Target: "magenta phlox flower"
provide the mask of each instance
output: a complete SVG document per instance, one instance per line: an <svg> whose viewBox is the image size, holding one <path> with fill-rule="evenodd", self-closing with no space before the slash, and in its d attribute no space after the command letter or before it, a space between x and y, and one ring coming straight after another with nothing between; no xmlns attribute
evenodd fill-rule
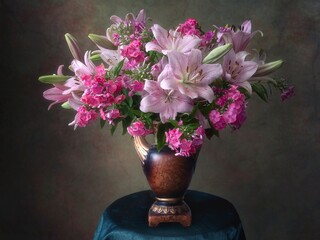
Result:
<svg viewBox="0 0 320 240"><path fill-rule="evenodd" d="M163 123L167 122L170 119L175 119L178 113L191 113L193 106L192 100L187 96L182 94L178 91L172 90L166 90L160 87L160 81L146 80L145 82L144 89L146 93L142 99L140 105L140 110L143 112L152 112L160 114L160 118Z"/></svg>
<svg viewBox="0 0 320 240"><path fill-rule="evenodd" d="M191 18L188 18L184 23L180 24L177 30L179 32L183 34L184 35L195 35L199 37L200 37L201 33L199 29L198 28L198 23L195 19Z"/></svg>
<svg viewBox="0 0 320 240"><path fill-rule="evenodd" d="M169 148L175 151L176 153L175 155L185 156L188 157L197 152L197 149L202 146L205 135L205 131L203 127L199 126L188 140L183 133L179 128L169 129L166 133L165 131L166 138L166 142ZM183 125L182 123L181 126Z"/></svg>
<svg viewBox="0 0 320 240"><path fill-rule="evenodd" d="M282 102L285 101L295 95L294 86L290 86L286 88L287 89L282 90L281 94L281 98Z"/></svg>
<svg viewBox="0 0 320 240"><path fill-rule="evenodd" d="M180 138L183 134L184 133L180 131L179 128L173 128L175 129L171 129L166 132L165 131L166 138L166 142L171 149L173 150L177 150L180 146L181 142Z"/></svg>
<svg viewBox="0 0 320 240"><path fill-rule="evenodd" d="M121 118L125 117L124 116L123 117L118 109L113 109L105 111L101 108L100 109L100 115L101 119L102 119L106 121L111 125L114 125L114 120Z"/></svg>
<svg viewBox="0 0 320 240"><path fill-rule="evenodd" d="M88 110L85 106L82 106L78 108L77 113L73 122L69 123L69 125L74 125L74 129L75 129L79 126L80 127L84 127L88 125L90 123L98 118L98 113L91 109L92 110Z"/></svg>
<svg viewBox="0 0 320 240"><path fill-rule="evenodd" d="M194 150L192 146L192 141L186 139L182 139L179 147L179 152L178 152L174 155L181 155L179 156L189 157L193 152L194 154Z"/></svg>
<svg viewBox="0 0 320 240"><path fill-rule="evenodd" d="M141 49L142 45L141 41L137 40L133 40L129 45L123 47L121 51L121 55L129 60L126 65L128 69L132 69L136 67L139 64L145 61L145 54Z"/></svg>
<svg viewBox="0 0 320 240"><path fill-rule="evenodd" d="M210 121L215 129L218 130L223 130L226 126L227 125L225 121L225 119L224 119L222 114L220 114L220 112L216 110L212 110L209 114L209 117Z"/></svg>
<svg viewBox="0 0 320 240"><path fill-rule="evenodd" d="M251 32L252 25L250 20L246 20L240 27L240 29L230 28L219 28L218 31L218 39L222 44L229 43L233 44L233 48L236 53L242 51L244 51L248 45L250 41L258 31L261 35L263 35L261 31L260 30L253 32Z"/></svg>
<svg viewBox="0 0 320 240"><path fill-rule="evenodd" d="M212 44L213 39L215 35L216 34L212 31L209 31L207 32L201 36L202 42L201 40L200 47L205 48L210 48Z"/></svg>
<svg viewBox="0 0 320 240"><path fill-rule="evenodd" d="M201 147L205 138L205 130L203 126L201 124L196 130L192 137L192 146L194 149L194 154L196 150L200 147Z"/></svg>
<svg viewBox="0 0 320 240"><path fill-rule="evenodd" d="M134 137L141 136L145 136L152 133L153 131L150 129L146 128L145 124L141 121L139 120L133 123L128 127L127 128L128 133L132 136Z"/></svg>
<svg viewBox="0 0 320 240"><path fill-rule="evenodd" d="M120 104L123 100L124 102L125 97L123 94L119 94L119 90L120 90L117 84L114 80L107 80L109 81L98 82L94 82L90 87L85 90L83 96L82 94L81 100L86 104L93 108L103 108L112 106L114 104Z"/></svg>
<svg viewBox="0 0 320 240"><path fill-rule="evenodd" d="M222 69L220 64L202 64L202 55L201 51L197 49L193 49L189 54L185 54L175 51L169 52L168 55L169 63L160 75L159 79L161 82L161 87L168 90L172 89L176 90L189 97L193 99L201 97L205 99L210 102L213 102L214 94L212 89L209 85L222 74Z"/></svg>
<svg viewBox="0 0 320 240"><path fill-rule="evenodd" d="M128 94L131 98L135 93L139 92L142 92L144 89L144 82L138 81L139 80L135 80L133 81L132 81L129 87L130 92Z"/></svg>
<svg viewBox="0 0 320 240"><path fill-rule="evenodd" d="M245 60L246 56L250 53L244 52L245 51L236 53L232 50L231 49L225 57L224 56L223 65L223 75L226 81L227 81L235 85L240 86L244 88L251 94L252 92L252 88L248 80L250 79L252 75L257 71L258 65L256 62L251 61L247 61Z"/></svg>
<svg viewBox="0 0 320 240"><path fill-rule="evenodd" d="M211 111L209 115L209 119L213 126L217 130L221 130L225 128L228 123L233 129L239 129L246 119L246 113L245 111L246 107L246 103L245 96L237 88L239 87L232 85L228 90L219 91L220 96L217 98L216 103L218 106L218 108Z"/></svg>
<svg viewBox="0 0 320 240"><path fill-rule="evenodd" d="M202 40L198 37L193 35L188 35L184 36L180 33L176 31L170 30L169 32L158 24L154 24L151 28L152 31L155 38L155 41L151 42L148 42L145 47L147 52L150 51L156 51L162 53L166 55L169 52L174 50L183 53L187 53L198 46Z"/></svg>

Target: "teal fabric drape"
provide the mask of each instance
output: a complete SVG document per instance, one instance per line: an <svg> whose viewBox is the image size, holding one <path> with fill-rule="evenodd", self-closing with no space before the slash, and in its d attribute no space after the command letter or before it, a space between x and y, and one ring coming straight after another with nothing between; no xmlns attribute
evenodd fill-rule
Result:
<svg viewBox="0 0 320 240"><path fill-rule="evenodd" d="M245 240L245 236L238 213L231 203L224 199L210 194L197 191L193 191L189 190L185 196L186 203L190 206L192 213L192 223L191 227L185 228L177 223L161 223L158 227L154 228L148 227L147 218L149 208L155 200L152 191L144 191L135 193L124 197L117 200L113 203L104 211L102 215L94 236L94 240L186 240Z"/></svg>

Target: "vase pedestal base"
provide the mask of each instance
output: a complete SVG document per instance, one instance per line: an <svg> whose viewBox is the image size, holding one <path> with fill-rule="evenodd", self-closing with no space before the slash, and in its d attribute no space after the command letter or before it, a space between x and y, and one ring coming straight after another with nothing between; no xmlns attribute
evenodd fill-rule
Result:
<svg viewBox="0 0 320 240"><path fill-rule="evenodd" d="M149 227L157 227L159 223L166 222L176 222L180 223L183 227L189 227L191 224L192 217L190 208L189 207L184 201L174 202L168 202L158 201L158 200L150 207L149 211L148 218Z"/></svg>

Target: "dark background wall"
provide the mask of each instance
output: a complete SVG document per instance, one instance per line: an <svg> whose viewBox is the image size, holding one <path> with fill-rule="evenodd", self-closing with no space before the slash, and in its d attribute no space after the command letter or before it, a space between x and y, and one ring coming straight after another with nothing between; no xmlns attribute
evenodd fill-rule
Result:
<svg viewBox="0 0 320 240"><path fill-rule="evenodd" d="M277 94L271 97L270 103L266 104L256 97L250 100L247 121L239 132L224 131L220 139L205 142L190 188L211 193L226 198L234 204L240 215L248 239L315 240L320 238L320 199L319 186L320 178L319 129L320 59L319 55L320 3L316 0L303 1L293 0L247 1L205 0L170 1L138 0L134 1L116 0L101 1L69 0L47 0L9 1L1 0L0 4L1 74L1 126L0 239L91 239L102 211L117 198L140 190L149 189L129 136L122 136L119 130L112 138L107 129L100 130L98 123L76 131L66 125L73 120L74 114L58 107L47 112L48 102L42 98L42 92L48 87L37 82L38 75L55 73L57 66L62 63L67 67L72 59L64 40L64 33L69 32L76 36L84 49L95 48L87 38L88 33L103 34L110 23L109 18L112 14L123 16L128 12L138 13L143 7L153 21L169 28L191 17L196 18L206 30L212 25L240 24L249 17L253 22L253 28L264 31L264 38L256 37L251 47L260 46L266 50L270 61L282 58L287 62L278 74L285 77L296 86L296 97L282 104Z"/></svg>

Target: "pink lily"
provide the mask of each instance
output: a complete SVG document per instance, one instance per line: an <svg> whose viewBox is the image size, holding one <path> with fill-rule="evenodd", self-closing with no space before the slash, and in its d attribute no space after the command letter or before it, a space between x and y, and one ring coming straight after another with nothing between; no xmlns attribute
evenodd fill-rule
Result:
<svg viewBox="0 0 320 240"><path fill-rule="evenodd" d="M184 36L180 33L176 31L170 30L169 32L158 24L154 24L151 28L152 31L156 41L152 42L148 42L146 45L146 51L156 51L162 53L166 55L169 52L174 50L183 53L187 53L191 51L193 48L199 47L198 46L202 40L198 37L193 35L188 35Z"/></svg>
<svg viewBox="0 0 320 240"><path fill-rule="evenodd" d="M214 93L212 89L209 85L216 79L220 77L222 73L222 69L220 64L202 64L202 55L201 51L197 49L193 49L188 55L174 51L168 53L169 64L165 68L161 74L160 73L159 79L161 82L161 87L168 90L172 89L177 90L183 94L193 99L196 98L201 97L205 99L210 102L212 102L214 97Z"/></svg>
<svg viewBox="0 0 320 240"><path fill-rule="evenodd" d="M170 119L175 119L178 112L183 113L188 113L192 111L193 105L191 99L185 95L182 94L178 91L172 90L174 89L169 90L165 90L160 87L160 81L146 80L145 83L144 90L146 91L146 95L142 98L140 108L141 112L149 112L160 113L160 118L163 123L167 122Z"/></svg>
<svg viewBox="0 0 320 240"><path fill-rule="evenodd" d="M118 65L118 63L122 61L124 59L122 55L120 50L115 50L103 49L105 50L101 51L101 55L100 55L103 61L107 63L110 67L114 67Z"/></svg>
<svg viewBox="0 0 320 240"><path fill-rule="evenodd" d="M74 77L73 77L69 79L64 83L58 83L54 84L54 87L47 90L43 92L43 97L48 100L55 101L49 105L48 110L50 110L52 106L59 103L68 102L71 107L76 110L78 107L82 105L82 104L79 98L73 94L69 92L67 94L66 92L69 88L70 87L66 86L66 82L71 81L73 81ZM63 75L62 71L63 65L59 65L57 72L57 75Z"/></svg>
<svg viewBox="0 0 320 240"><path fill-rule="evenodd" d="M137 25L141 25L145 26L146 20L147 20L146 15L144 9L142 9L137 16L136 18L133 13L128 13L123 21L120 17L119 17L115 15L111 16L110 19L112 21L117 25L124 23L128 25L136 26Z"/></svg>
<svg viewBox="0 0 320 240"><path fill-rule="evenodd" d="M250 20L246 20L241 26L240 29L236 30L232 28L226 28L218 29L221 31L217 33L218 39L219 39L223 41L223 43L231 43L233 44L233 48L236 53L242 51L244 51L248 45L250 41L258 31L263 37L263 33L259 30L252 32L251 31L252 25Z"/></svg>
<svg viewBox="0 0 320 240"><path fill-rule="evenodd" d="M129 31L133 34L139 34L145 29L148 18L147 18L144 10L142 9L137 16L136 18L133 13L128 13L125 18L124 20L119 17L114 15L110 17L110 20L115 23L113 24L107 29L106 34L106 38L111 42L117 46L119 45L119 43L117 37L117 33L113 30L119 27L124 27L128 29L129 27Z"/></svg>
<svg viewBox="0 0 320 240"><path fill-rule="evenodd" d="M230 50L228 54L224 57L223 66L223 75L226 80L227 81L235 85L240 86L246 89L250 94L252 93L252 89L251 85L248 81L251 77L256 71L258 67L258 63L251 61L246 61L245 59L247 55L249 55L250 54L244 51L236 53L232 50Z"/></svg>

